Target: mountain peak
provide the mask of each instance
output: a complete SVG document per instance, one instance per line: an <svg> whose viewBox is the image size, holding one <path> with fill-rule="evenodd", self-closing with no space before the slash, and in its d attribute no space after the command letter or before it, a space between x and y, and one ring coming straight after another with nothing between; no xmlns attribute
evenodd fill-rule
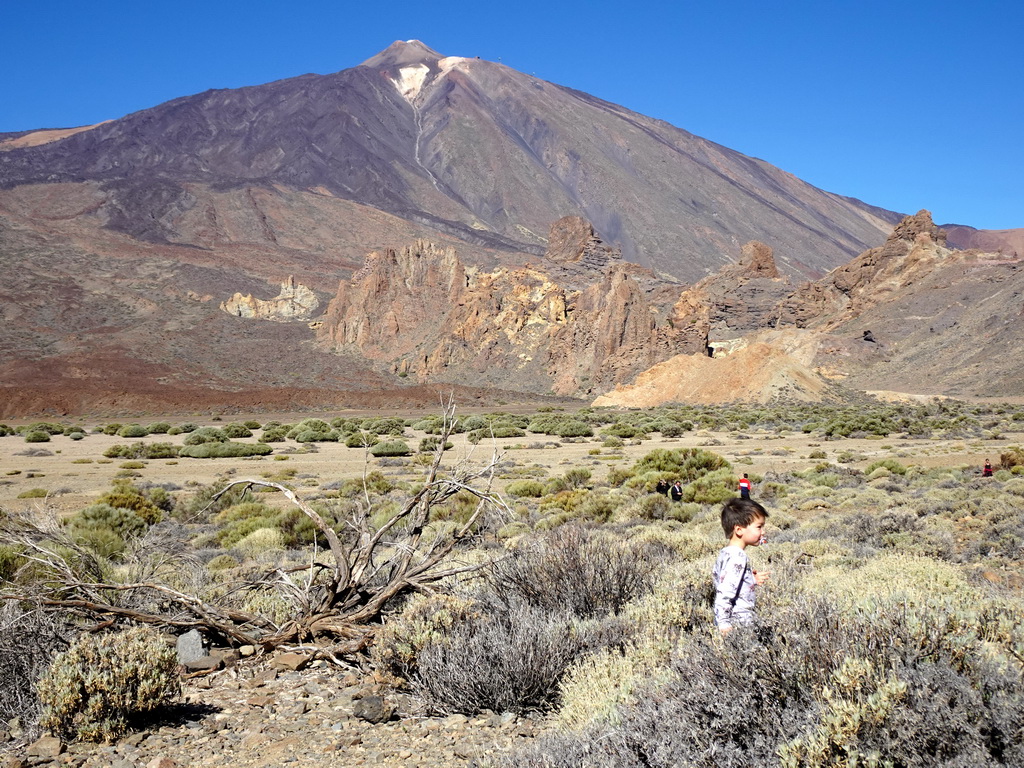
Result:
<svg viewBox="0 0 1024 768"><path fill-rule="evenodd" d="M406 67L421 64L434 65L445 56L433 50L420 41L414 39L406 41L396 41L379 53L363 62L361 66L377 68L400 67Z"/></svg>

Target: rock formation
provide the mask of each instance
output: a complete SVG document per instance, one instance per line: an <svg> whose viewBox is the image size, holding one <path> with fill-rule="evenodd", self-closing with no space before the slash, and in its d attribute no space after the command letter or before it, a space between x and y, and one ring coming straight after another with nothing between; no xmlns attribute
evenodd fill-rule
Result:
<svg viewBox="0 0 1024 768"><path fill-rule="evenodd" d="M311 289L294 281L294 276L290 276L281 285L281 290L277 297L267 300L255 298L250 294L235 293L231 298L221 303L220 308L231 315L280 322L286 322L298 320L308 320L320 306L320 301Z"/></svg>
<svg viewBox="0 0 1024 768"><path fill-rule="evenodd" d="M707 340L700 326L689 325L680 330L661 319L667 308L654 305L642 283L655 279L649 270L618 260L614 251L603 244L586 221L563 219L552 228L553 244L549 252L550 271L534 265L486 272L465 267L452 248L440 248L423 240L402 249L370 253L363 268L341 284L325 315L318 336L338 350L351 349L394 373L424 381L469 381L544 394L575 395L606 389L677 353L703 351Z"/></svg>

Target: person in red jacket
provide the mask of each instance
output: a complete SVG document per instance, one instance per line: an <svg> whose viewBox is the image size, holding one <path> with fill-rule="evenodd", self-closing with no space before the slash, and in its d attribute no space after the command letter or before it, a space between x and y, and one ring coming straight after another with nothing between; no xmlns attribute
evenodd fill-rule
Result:
<svg viewBox="0 0 1024 768"><path fill-rule="evenodd" d="M750 492L752 488L752 484L746 473L744 473L738 484L741 498L746 499L750 499Z"/></svg>
<svg viewBox="0 0 1024 768"><path fill-rule="evenodd" d="M984 477L993 477L993 469L990 461L987 458L984 463L982 475Z"/></svg>

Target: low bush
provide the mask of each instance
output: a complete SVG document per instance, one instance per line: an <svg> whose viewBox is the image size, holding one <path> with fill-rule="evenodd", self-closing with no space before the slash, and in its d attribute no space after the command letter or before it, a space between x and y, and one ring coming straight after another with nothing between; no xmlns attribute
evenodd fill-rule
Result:
<svg viewBox="0 0 1024 768"><path fill-rule="evenodd" d="M629 696L613 717L581 732L553 735L502 761L500 765L551 768L585 765L600 768L616 766L751 766L755 768L782 766L1003 766L1023 764L1024 748L1016 735L1024 725L1024 689L1018 660L1012 663L1014 636L994 627L1012 627L1019 619L989 604L974 610L963 606L940 613L898 600L850 612L822 598L802 597L774 615L760 630L738 630L721 639L707 632L693 632L669 669L671 676Z"/></svg>
<svg viewBox="0 0 1024 768"><path fill-rule="evenodd" d="M229 423L222 428L222 430L227 437L231 439L244 438L251 437L253 433L250 429L243 424L239 423Z"/></svg>
<svg viewBox="0 0 1024 768"><path fill-rule="evenodd" d="M346 447L353 448L364 448L376 445L379 441L378 435L366 432L354 432L347 437L345 441Z"/></svg>
<svg viewBox="0 0 1024 768"><path fill-rule="evenodd" d="M222 443L227 442L229 438L221 429L214 427L202 427L191 432L184 440L184 446L196 446L211 443Z"/></svg>
<svg viewBox="0 0 1024 768"><path fill-rule="evenodd" d="M128 731L131 718L169 704L180 695L176 653L158 634L148 628L136 627L121 632L103 635L82 634L66 651L58 654L38 684L39 697L43 707L41 725L66 741L78 738L89 741L116 740Z"/></svg>
<svg viewBox="0 0 1024 768"><path fill-rule="evenodd" d="M558 696L558 683L573 662L594 648L597 639L577 622L565 616L552 616L538 609L520 605L508 611L484 612L453 624L450 628L431 637L416 654L413 687L435 711L446 713L458 712L473 714L482 711L522 713L548 707Z"/></svg>
<svg viewBox="0 0 1024 768"><path fill-rule="evenodd" d="M411 448L403 441L392 440L375 444L370 450L371 455L378 457L386 457L407 456L412 454Z"/></svg>
<svg viewBox="0 0 1024 768"><path fill-rule="evenodd" d="M108 448L103 455L108 458L139 459L154 459L177 458L179 454L179 448L173 444L164 442L148 443L139 442L126 445L116 444Z"/></svg>
<svg viewBox="0 0 1024 768"><path fill-rule="evenodd" d="M0 721L7 723L16 718L23 724L35 723L39 718L40 706L35 684L50 665L55 654L68 648L70 629L58 615L40 611L24 610L25 606L15 601L4 601L0 606Z"/></svg>
<svg viewBox="0 0 1024 768"><path fill-rule="evenodd" d="M197 445L186 445L179 449L178 457L191 458L231 458L257 456L271 454L273 450L269 445L262 443L210 442Z"/></svg>
<svg viewBox="0 0 1024 768"><path fill-rule="evenodd" d="M120 437L135 438L144 437L149 434L148 430L144 427L138 424L129 424L121 427L116 434Z"/></svg>
<svg viewBox="0 0 1024 768"><path fill-rule="evenodd" d="M518 480L510 483L506 488L506 493L513 497L527 497L538 498L542 496L544 492L544 487L541 482L534 480Z"/></svg>
<svg viewBox="0 0 1024 768"><path fill-rule="evenodd" d="M566 525L547 535L522 542L505 558L495 563L485 577L496 600L509 607L521 603L556 614L566 612L581 619L598 618L619 613L627 603L647 593L654 583L660 561L651 548L611 540L608 536L586 529L580 525Z"/></svg>

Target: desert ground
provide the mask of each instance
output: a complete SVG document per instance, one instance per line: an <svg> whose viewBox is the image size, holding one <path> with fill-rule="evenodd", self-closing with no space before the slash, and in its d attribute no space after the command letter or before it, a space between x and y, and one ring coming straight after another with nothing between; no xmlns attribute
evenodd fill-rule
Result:
<svg viewBox="0 0 1024 768"><path fill-rule="evenodd" d="M111 446L141 441L182 444L186 435L153 435L143 438L125 438L92 431L105 421L80 419L61 423L80 423L88 436L78 441L57 434L47 443L26 443L20 434L0 438L0 509L16 512L46 509L66 516L90 504L121 477L182 491L227 479L266 478L287 470L301 495L303 487L311 491L324 484L361 476L364 470L381 469L387 474L403 472L359 449L332 442L300 445L294 442L273 443L274 454L262 457L207 459L188 458L148 460L124 469L125 461L103 457ZM741 433L700 430L669 439L655 433L643 440L625 440L622 448L604 449L602 436L564 440L552 436L531 434L470 444L463 433L452 436L453 448L445 454L447 463L465 460L486 464L495 450L516 467L538 467L555 476L577 466L591 470L591 484L601 484L611 468L630 465L655 448L703 447L728 459L737 471L755 476L805 470L823 461L838 462L861 469L885 457L928 468L981 467L987 457L995 462L1003 449L1024 442L1024 432L1003 432L998 439L906 438L900 436L830 439L798 432L753 431ZM294 423L309 418L400 416L409 419L428 417L433 412L350 412L233 415L222 420L190 419L203 427L246 421ZM415 450L425 433L406 428L406 442ZM499 492L510 479L498 472L493 482ZM254 435L239 442L257 442L260 432L254 429ZM149 415L140 421L145 424L163 420ZM25 496L42 488L48 495ZM186 421L180 418L166 420L173 424ZM29 421L10 421L12 427Z"/></svg>

